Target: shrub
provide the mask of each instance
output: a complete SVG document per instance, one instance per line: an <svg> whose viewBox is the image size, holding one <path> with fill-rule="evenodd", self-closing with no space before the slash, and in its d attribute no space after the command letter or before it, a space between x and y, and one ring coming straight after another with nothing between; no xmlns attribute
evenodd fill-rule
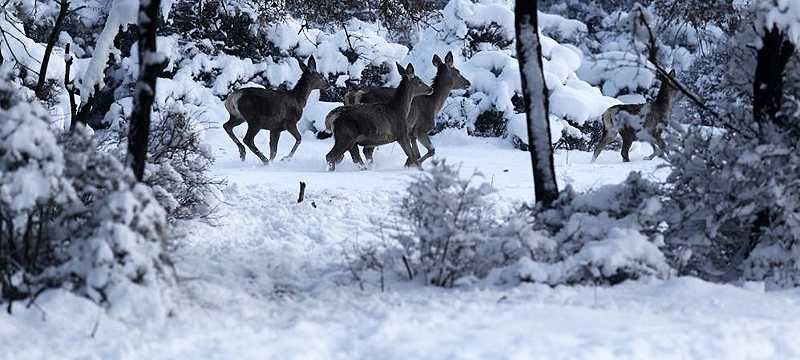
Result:
<svg viewBox="0 0 800 360"><path fill-rule="evenodd" d="M2 110L0 114L0 191L0 284L3 298L14 300L30 296L46 283L41 277L44 271L59 263L59 252L63 244L65 234L59 232L59 221L65 208L71 208L77 200L72 186L64 174L64 155L48 125L49 115L38 103L22 95L26 93L14 79L7 66L0 68L0 91Z"/></svg>
<svg viewBox="0 0 800 360"><path fill-rule="evenodd" d="M202 130L181 101L173 101L160 111L161 118L152 125L148 152L149 156L144 182L152 187L156 197L168 212L170 218L184 219L210 214L214 195L224 181L212 178L209 173L214 161L212 152L208 145L203 141Z"/></svg>
<svg viewBox="0 0 800 360"><path fill-rule="evenodd" d="M459 281L486 276L490 270L501 264L505 258L502 253L502 241L494 240L492 235L497 229L497 223L488 197L494 190L487 184L474 184L475 175L468 179L459 178L457 169L440 160L434 160L428 171L408 187L408 194L402 201L396 213L400 225L395 226L393 238L398 245L387 254L394 259L395 268L406 274L411 279L420 278L427 284L451 288Z"/></svg>
<svg viewBox="0 0 800 360"><path fill-rule="evenodd" d="M503 270L503 278L508 281L540 282L551 285L568 284L604 284L613 285L629 279L636 279L647 276L667 276L673 272L659 247L663 242L663 237L658 228L661 205L658 186L641 178L640 173L633 173L623 184L606 186L583 194L577 194L570 188L565 189L551 208L536 207L516 214L515 227L521 235L522 245L528 252L519 262Z"/></svg>
<svg viewBox="0 0 800 360"><path fill-rule="evenodd" d="M152 195L150 188L135 181L131 172L111 155L99 151L88 129L80 125L72 132L57 136L49 126L49 114L36 102L24 97L22 87L12 79L6 77L8 68L2 67L4 77L0 83L0 103L9 106L0 112L0 205L0 282L2 299L11 301L32 298L48 288L63 287L74 291L133 319L147 313L163 317L166 313L163 283L172 281L168 260L163 250L167 227L165 212Z"/></svg>
<svg viewBox="0 0 800 360"><path fill-rule="evenodd" d="M742 278L749 280L766 281L770 287L788 287L800 285L800 271L795 261L800 241L800 184L796 181L800 166L797 145L779 133L771 133L769 142L762 138L746 138L738 134L729 132L715 134L701 127L693 127L670 153L669 160L674 169L667 180L670 190L670 228L667 240L676 261L685 273L716 281L733 281Z"/></svg>

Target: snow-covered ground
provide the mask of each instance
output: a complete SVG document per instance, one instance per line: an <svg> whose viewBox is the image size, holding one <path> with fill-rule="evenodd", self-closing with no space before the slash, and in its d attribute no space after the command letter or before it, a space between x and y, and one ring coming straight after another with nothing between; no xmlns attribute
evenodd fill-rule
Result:
<svg viewBox="0 0 800 360"><path fill-rule="evenodd" d="M378 241L380 225L417 171L401 168L405 158L397 145L378 148L374 169L359 172L347 159L334 174L326 171L324 156L333 143L317 140L307 132L294 160L262 166L251 153L245 163L238 160L236 150L221 130L212 130L210 139L218 158L215 172L230 181L217 211L211 219L180 224L185 234L174 258L181 279L172 318L165 322L135 326L107 315L90 302L61 291L46 292L33 306L15 305L14 315L0 314L0 358L7 359L427 359L617 359L749 359L800 358L800 291L765 292L759 283L743 286L717 285L690 278L641 281L611 288L526 285L510 288L487 286L465 289L443 290L390 281L385 293L371 283L362 290L350 279L346 258L352 244ZM501 140L469 138L453 131L434 136L438 156L460 165L465 176L478 169L498 190L497 201L507 207L533 199L529 156ZM622 164L618 154L606 151L595 165L589 163L590 153L557 152L556 163L560 185L571 184L579 191L621 181L636 169L658 180L667 175L658 162L641 160L650 150L645 144L634 148L633 163ZM279 148L279 158L288 152L293 140L285 134ZM296 203L300 180L307 183L306 202ZM265 132L256 139L260 149L268 150Z"/></svg>

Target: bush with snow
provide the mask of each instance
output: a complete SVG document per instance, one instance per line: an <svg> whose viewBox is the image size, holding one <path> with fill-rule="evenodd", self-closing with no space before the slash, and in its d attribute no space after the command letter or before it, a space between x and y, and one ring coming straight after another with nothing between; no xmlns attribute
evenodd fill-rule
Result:
<svg viewBox="0 0 800 360"><path fill-rule="evenodd" d="M211 212L218 199L219 188L225 182L210 175L211 166L214 161L213 153L204 138L204 129L197 115L191 111L197 106L186 103L192 99L182 98L175 99L167 98L161 108L157 111L151 124L148 148L148 155L143 182L151 187L155 197L166 210L170 219L186 219L206 216ZM111 129L100 134L106 144L111 146L121 161L126 155L128 127L127 118L130 108L119 108Z"/></svg>
<svg viewBox="0 0 800 360"><path fill-rule="evenodd" d="M764 281L770 289L800 286L800 268L796 262L800 237L800 186L797 181L800 159L797 155L800 133L797 127L798 61L789 62L783 75L782 102L774 117L755 118L752 81L756 76L756 61L750 44L759 44L763 33L753 22L785 31L787 42L792 40L791 27L775 23L783 10L791 20L791 7L771 8L773 1L761 1L758 8L740 12L739 16L749 20L732 29L732 34L721 42L722 48L712 57L721 61L717 64L701 63L704 73L697 83L712 85L705 88L715 110L722 115L711 115L695 118L684 134L673 134L668 158L673 170L667 179L668 201L666 242L676 264L683 273L723 282L743 280Z"/></svg>
<svg viewBox="0 0 800 360"><path fill-rule="evenodd" d="M486 183L476 184L474 180L479 174L465 180L458 175L458 169L441 160L434 160L426 172L408 186L408 195L403 198L393 218L396 222L390 226L394 245L385 250L383 254L399 273L411 279L419 279L426 284L444 287L451 287L461 282L484 277L493 269L505 263L507 257L504 253L503 241L493 238L498 225L489 196L494 190Z"/></svg>
<svg viewBox="0 0 800 360"><path fill-rule="evenodd" d="M529 211L525 210L515 215L512 222L516 233L521 234L522 246L528 252L519 262L503 270L501 279L512 282L518 281L543 283L551 285L570 284L616 284L629 279L637 279L650 276L667 277L673 272L662 250L663 238L658 228L662 205L657 184L642 179L640 173L633 173L623 184L606 186L583 194L576 194L569 188L563 191L551 208L536 207Z"/></svg>
<svg viewBox="0 0 800 360"><path fill-rule="evenodd" d="M49 288L67 287L114 310L119 315L134 320L145 313L161 317L165 316L163 285L171 280L163 247L166 239L166 213L153 196L150 188L136 182L129 170L111 155L99 151L87 129L80 125L72 132L57 136L50 127L49 114L35 101L30 101L7 67L3 65L0 86L0 170L0 269L1 298L10 301L33 297ZM140 294L132 298L128 294Z"/></svg>
<svg viewBox="0 0 800 360"><path fill-rule="evenodd" d="M0 67L0 140L0 227L0 284L2 288L2 298L15 299L27 297L37 292L47 282L41 278L43 272L59 262L58 255L66 237L58 231L63 211L72 207L77 200L74 189L65 175L64 155L49 127L49 114L36 102L24 96L25 92L18 82L9 65L5 64Z"/></svg>

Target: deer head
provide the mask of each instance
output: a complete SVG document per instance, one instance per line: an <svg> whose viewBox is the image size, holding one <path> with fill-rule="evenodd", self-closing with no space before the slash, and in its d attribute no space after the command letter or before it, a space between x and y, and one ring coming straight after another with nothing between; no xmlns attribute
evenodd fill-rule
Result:
<svg viewBox="0 0 800 360"><path fill-rule="evenodd" d="M467 89L472 85L467 79L463 77L458 69L453 66L454 60L452 52L450 50L445 57L444 62L438 55L434 55L432 61L433 65L437 67L437 77L436 75L437 82L442 81L441 85L445 86L451 89Z"/></svg>
<svg viewBox="0 0 800 360"><path fill-rule="evenodd" d="M402 78L401 82L405 82L410 90L411 96L430 95L433 91L431 87L427 85L418 77L415 74L414 68L412 64L409 64L405 69L398 63L396 63L397 68Z"/></svg>
<svg viewBox="0 0 800 360"><path fill-rule="evenodd" d="M324 78L317 70L316 61L313 55L309 58L307 66L302 61L298 60L299 65L302 71L302 74L299 82L308 84L310 90L317 89L325 89L328 85Z"/></svg>

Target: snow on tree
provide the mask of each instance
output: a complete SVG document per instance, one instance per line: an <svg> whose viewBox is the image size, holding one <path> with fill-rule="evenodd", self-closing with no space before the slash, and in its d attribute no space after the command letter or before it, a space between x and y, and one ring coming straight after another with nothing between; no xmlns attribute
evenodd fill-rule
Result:
<svg viewBox="0 0 800 360"><path fill-rule="evenodd" d="M94 51L84 72L79 78L78 86L81 97L81 106L84 106L94 94L96 88L102 88L104 85L105 70L109 59L112 53L115 49L114 40L119 31L127 29L129 25L137 23L137 17L139 13L139 0L114 0L106 18L104 27L95 44Z"/></svg>

